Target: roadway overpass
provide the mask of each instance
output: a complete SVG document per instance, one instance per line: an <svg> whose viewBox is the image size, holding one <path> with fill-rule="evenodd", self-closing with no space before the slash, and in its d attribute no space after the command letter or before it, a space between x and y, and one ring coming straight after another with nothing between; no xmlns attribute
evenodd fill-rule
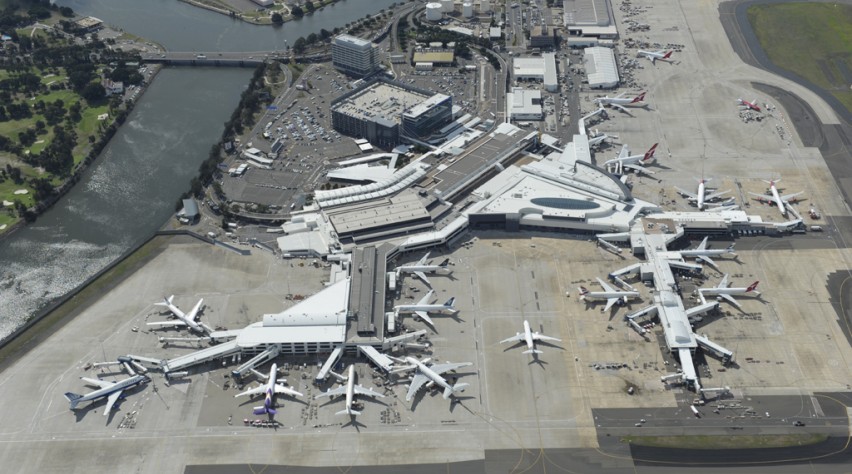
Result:
<svg viewBox="0 0 852 474"><path fill-rule="evenodd" d="M180 52L146 53L141 54L141 61L151 63L159 63L167 65L198 66L222 66L245 67L255 67L266 61L288 57L283 53L276 51L260 51L256 52Z"/></svg>

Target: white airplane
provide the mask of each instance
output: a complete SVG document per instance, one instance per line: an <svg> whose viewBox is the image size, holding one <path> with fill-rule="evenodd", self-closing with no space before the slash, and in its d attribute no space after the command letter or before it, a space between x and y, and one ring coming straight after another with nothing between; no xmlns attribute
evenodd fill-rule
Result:
<svg viewBox="0 0 852 474"><path fill-rule="evenodd" d="M742 309L740 304L731 295L737 295L752 294L756 296L761 294L755 290L760 281L755 281L749 286L736 288L728 287L728 274L725 274L723 278L717 286L712 288L703 288L698 290L702 295L708 295L717 296L720 300L724 299L739 309Z"/></svg>
<svg viewBox="0 0 852 474"><path fill-rule="evenodd" d="M643 167L656 161L655 154L658 144L656 142L648 151L643 154L633 155L629 155L629 149L627 145L623 145L620 151L619 156L604 163L604 167L614 167L616 173L622 174L624 168L630 169L639 172L650 174L655 173Z"/></svg>
<svg viewBox="0 0 852 474"><path fill-rule="evenodd" d="M265 394L264 405L253 408L254 415L266 414L274 415L278 412L274 408L274 399L276 394L280 393L296 397L297 396L301 397L303 394L293 389L286 387L277 381L277 364L273 363L271 367L269 375L266 379L267 383L253 389L250 389L236 395L235 398L242 396L252 396L263 393Z"/></svg>
<svg viewBox="0 0 852 474"><path fill-rule="evenodd" d="M583 286L579 287L580 299L584 301L588 299L599 300L604 299L607 301L605 307L601 310L606 313L615 303L626 304L631 299L636 299L640 298L638 291L623 291L615 289L599 278L596 279L605 291L591 292Z"/></svg>
<svg viewBox="0 0 852 474"><path fill-rule="evenodd" d="M199 333L206 334L213 332L212 328L201 322L197 322L198 315L203 303L203 298L199 300L188 314L183 313L173 302L174 294L162 302L155 303L155 305L167 307L177 319L173 321L153 322L146 323L148 326L167 327L188 327L192 330Z"/></svg>
<svg viewBox="0 0 852 474"><path fill-rule="evenodd" d="M703 179L697 179L698 185L697 193L694 194L676 186L675 188L678 193L688 198L689 202L694 202L699 210L704 210L707 202L713 201L730 192L729 190L715 192L708 194L706 189L706 185L711 179Z"/></svg>
<svg viewBox="0 0 852 474"><path fill-rule="evenodd" d="M757 99L750 101L745 100L741 98L737 99L740 110L752 110L758 112L762 112L761 108L757 104Z"/></svg>
<svg viewBox="0 0 852 474"><path fill-rule="evenodd" d="M415 275L431 287L431 284L426 275L426 273L439 273L444 275L448 275L453 272L449 268L449 258L447 258L438 265L433 265L425 264L430 254L426 253L416 264L400 266L396 268L397 277L402 273L410 273Z"/></svg>
<svg viewBox="0 0 852 474"><path fill-rule="evenodd" d="M459 312L454 306L455 297L451 298L443 304L430 304L431 299L435 291L431 289L417 304L410 304L398 305L393 308L397 315L401 313L413 313L425 322L434 328L434 321L429 317L428 313L433 313L449 315L454 315Z"/></svg>
<svg viewBox="0 0 852 474"><path fill-rule="evenodd" d="M347 414L352 416L356 416L362 413L352 408L355 394L375 397L379 397L383 398L385 395L379 393L364 387L359 384L355 386L355 374L354 365L350 365L348 371L348 376L333 374L340 379L346 382L346 385L335 389L331 389L314 397L316 399L324 397L336 397L341 395L345 395L346 402L345 409L336 413L336 415L343 415Z"/></svg>
<svg viewBox="0 0 852 474"><path fill-rule="evenodd" d="M107 416L116 402L121 396L122 392L126 389L143 383L147 383L150 379L146 376L142 375L134 375L126 379L115 382L85 377L81 377L87 384L99 387L99 389L84 395L77 394L72 392L67 392L63 395L70 403L70 410L76 410L78 404L87 401L93 401L107 396L107 401L103 415Z"/></svg>
<svg viewBox="0 0 852 474"><path fill-rule="evenodd" d="M443 398L447 399L455 393L465 390L469 385L468 383L458 383L451 385L442 376L442 374L473 365L469 362L457 363L433 364L429 366L425 365L431 360L427 358L422 361L409 356L403 359L391 358L396 361L407 365L393 369L392 373L415 370L415 374L411 381L406 397L406 401L410 401L421 387L426 383L428 388L436 384L444 389Z"/></svg>
<svg viewBox="0 0 852 474"><path fill-rule="evenodd" d="M780 178L776 180L763 181L769 184L769 193L764 195L751 192L748 193L756 196L759 201L764 203L768 202L776 205L785 218L787 215L787 204L797 202L796 196L802 195L804 191L786 195L780 195L776 185L780 180Z"/></svg>
<svg viewBox="0 0 852 474"><path fill-rule="evenodd" d="M692 257L705 262L710 265L718 271L719 269L715 262L709 256L730 254L736 257L733 243L725 249L708 249L707 244L709 237L705 237L696 249L686 250L679 251L680 255L685 258Z"/></svg>
<svg viewBox="0 0 852 474"><path fill-rule="evenodd" d="M656 60L660 60L668 62L673 54L673 51L666 51L662 50L658 51L649 51L639 50L637 56L642 56L652 61L654 65Z"/></svg>
<svg viewBox="0 0 852 474"><path fill-rule="evenodd" d="M541 354L542 351L535 349L535 341L554 342L561 342L561 339L545 336L537 332L532 332L528 321L524 320L524 333L517 333L516 336L505 339L499 342L502 344L509 342L525 342L529 350L522 352L525 354Z"/></svg>
<svg viewBox="0 0 852 474"><path fill-rule="evenodd" d="M594 102L601 106L608 106L619 109L624 112L629 112L625 106L644 106L644 98L646 93L644 92L633 98L628 98L622 97L627 93L622 91L622 93L612 98L607 96L594 99Z"/></svg>

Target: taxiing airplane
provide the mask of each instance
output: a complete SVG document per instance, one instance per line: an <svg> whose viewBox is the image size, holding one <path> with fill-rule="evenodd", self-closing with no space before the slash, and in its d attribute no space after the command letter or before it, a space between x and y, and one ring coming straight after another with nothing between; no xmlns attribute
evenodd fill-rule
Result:
<svg viewBox="0 0 852 474"><path fill-rule="evenodd" d="M654 172L646 169L645 166L656 161L655 154L658 144L656 142L648 151L643 154L633 155L629 155L629 149L627 145L623 145L620 151L619 156L604 163L604 167L609 168L614 166L616 174L622 174L624 168L648 174L654 174Z"/></svg>
<svg viewBox="0 0 852 474"><path fill-rule="evenodd" d="M417 304L406 304L394 306L394 310L397 315L401 313L413 313L425 322L434 328L434 321L429 317L428 313L432 313L448 315L455 315L459 312L454 306L455 297L451 298L443 304L430 304L431 299L435 291L431 289Z"/></svg>
<svg viewBox="0 0 852 474"><path fill-rule="evenodd" d="M739 309L742 309L740 304L731 295L738 295L751 294L757 296L761 294L756 291L759 281L755 281L749 287L740 287L738 288L728 287L728 274L725 274L721 281L716 287L710 288L703 288L698 290L701 295L707 295L716 296L720 299L724 299Z"/></svg>
<svg viewBox="0 0 852 474"><path fill-rule="evenodd" d="M361 415L361 411L357 411L352 408L355 394L373 397L386 397L384 395L364 387L359 384L355 386L355 369L354 365L350 365L348 371L348 375L344 376L332 373L338 378L346 383L346 385L333 389L328 390L314 397L315 400L324 397L336 397L344 394L346 402L345 409L336 413L336 415L343 415L347 414L353 416Z"/></svg>
<svg viewBox="0 0 852 474"><path fill-rule="evenodd" d="M666 51L662 50L658 51L649 51L639 50L636 56L645 57L653 62L654 65L656 60L660 60L664 61L669 62L672 55L674 51Z"/></svg>
<svg viewBox="0 0 852 474"><path fill-rule="evenodd" d="M639 95L633 98L628 98L622 97L627 93L622 91L622 93L612 98L607 96L594 99L594 102L601 106L608 106L619 109L623 112L630 113L626 107L627 106L639 107L647 105L644 102L645 92L640 93Z"/></svg>
<svg viewBox="0 0 852 474"><path fill-rule="evenodd" d="M70 402L70 409L75 410L80 402L93 401L107 396L107 401L103 415L107 416L121 396L124 390L139 384L147 383L150 379L146 376L142 375L134 375L126 379L115 382L84 377L81 377L87 384L101 388L84 395L68 392L64 394L65 398Z"/></svg>
<svg viewBox="0 0 852 474"><path fill-rule="evenodd" d="M183 313L173 302L174 294L168 298L164 298L163 302L154 303L155 305L167 307L177 319L173 321L155 322L151 322L147 323L148 326L167 327L187 327L198 333L209 334L214 330L202 322L197 322L198 315L203 303L203 298L199 300L188 314Z"/></svg>
<svg viewBox="0 0 852 474"><path fill-rule="evenodd" d="M764 203L768 202L776 205L783 216L787 217L787 204L798 202L797 196L801 195L804 191L786 195L780 195L776 185L781 180L780 178L776 180L763 181L769 184L769 193L764 195L751 192L748 193L756 197L757 200Z"/></svg>
<svg viewBox="0 0 852 474"><path fill-rule="evenodd" d="M267 383L253 389L250 389L236 395L235 398L242 396L253 396L261 393L265 394L264 405L253 408L254 415L269 414L273 415L277 413L275 409L275 395L280 393L292 396L303 396L303 394L293 389L286 387L277 381L277 364L272 363L269 375L267 378Z"/></svg>
<svg viewBox="0 0 852 474"><path fill-rule="evenodd" d="M421 361L415 358L409 356L402 359L390 357L397 362L407 365L392 369L392 373L396 373L414 370L415 374L411 381L406 397L406 401L410 401L421 387L425 384L429 387L436 385L444 388L443 398L447 399L454 394L465 390L470 385L467 383L458 383L451 385L441 374L473 365L470 362L437 364L425 365L431 360L428 358Z"/></svg>
<svg viewBox="0 0 852 474"><path fill-rule="evenodd" d="M437 273L445 275L449 275L452 271L449 267L449 258L447 258L438 265L431 265L426 263L430 253L426 253L416 264L399 266L396 269L397 276L403 273L410 273L415 275L425 283L431 287L431 284L426 275L426 273Z"/></svg>
<svg viewBox="0 0 852 474"><path fill-rule="evenodd" d="M694 202L699 210L704 210L707 203L718 199L724 195L730 192L730 190L721 191L710 193L707 192L706 185L712 179L697 179L698 185L697 193L694 194L676 186L675 188L678 193L688 198L689 202Z"/></svg>
<svg viewBox="0 0 852 474"><path fill-rule="evenodd" d="M729 254L736 257L736 254L733 243L726 248L722 249L711 249L707 248L707 244L709 237L705 237L696 249L678 251L683 258L695 257L697 261L703 261L710 265L718 271L719 269L716 263L709 256L719 256Z"/></svg>
<svg viewBox="0 0 852 474"><path fill-rule="evenodd" d="M545 336L537 332L532 332L529 323L526 319L524 322L524 333L517 333L516 336L505 339L499 342L502 344L509 342L525 342L529 350L522 352L525 354L541 354L542 351L535 349L535 341L551 342L561 342L561 339Z"/></svg>
<svg viewBox="0 0 852 474"><path fill-rule="evenodd" d="M752 110L758 112L762 112L761 108L757 104L757 98L751 101L747 101L743 99L739 98L737 100L740 110Z"/></svg>
<svg viewBox="0 0 852 474"><path fill-rule="evenodd" d="M599 278L596 279L604 290L604 291L591 292L583 286L579 287L580 299L584 301L588 299L599 300L606 300L606 304L602 312L608 311L614 304L618 303L622 305L627 303L631 299L638 299L640 296L638 291L623 291L615 289Z"/></svg>

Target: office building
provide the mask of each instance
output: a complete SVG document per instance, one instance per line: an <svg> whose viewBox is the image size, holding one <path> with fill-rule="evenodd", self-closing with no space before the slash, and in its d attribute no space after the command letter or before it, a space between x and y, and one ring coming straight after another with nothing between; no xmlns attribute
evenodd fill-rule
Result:
<svg viewBox="0 0 852 474"><path fill-rule="evenodd" d="M339 35L332 40L332 61L335 68L348 75L359 77L364 77L376 71L379 64L379 55L376 47L372 42L348 35Z"/></svg>

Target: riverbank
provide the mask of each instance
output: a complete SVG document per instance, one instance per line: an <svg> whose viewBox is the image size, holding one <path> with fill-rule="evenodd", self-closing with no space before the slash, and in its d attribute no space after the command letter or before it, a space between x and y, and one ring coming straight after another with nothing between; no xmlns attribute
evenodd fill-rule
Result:
<svg viewBox="0 0 852 474"><path fill-rule="evenodd" d="M278 3L266 9L258 8L253 11L255 15L251 16L233 7L225 0L216 2L228 6L226 7L218 7L200 0L178 0L189 5L226 16L252 25L263 26L281 26L285 23L301 19L303 15L312 15L315 11L319 11L328 6L343 0L318 0L314 3L321 5L312 10L304 11L299 7L303 14L294 16L292 9L283 3ZM277 12L281 17L281 21L276 23L272 20L272 16ZM266 11L270 14L265 15Z"/></svg>

